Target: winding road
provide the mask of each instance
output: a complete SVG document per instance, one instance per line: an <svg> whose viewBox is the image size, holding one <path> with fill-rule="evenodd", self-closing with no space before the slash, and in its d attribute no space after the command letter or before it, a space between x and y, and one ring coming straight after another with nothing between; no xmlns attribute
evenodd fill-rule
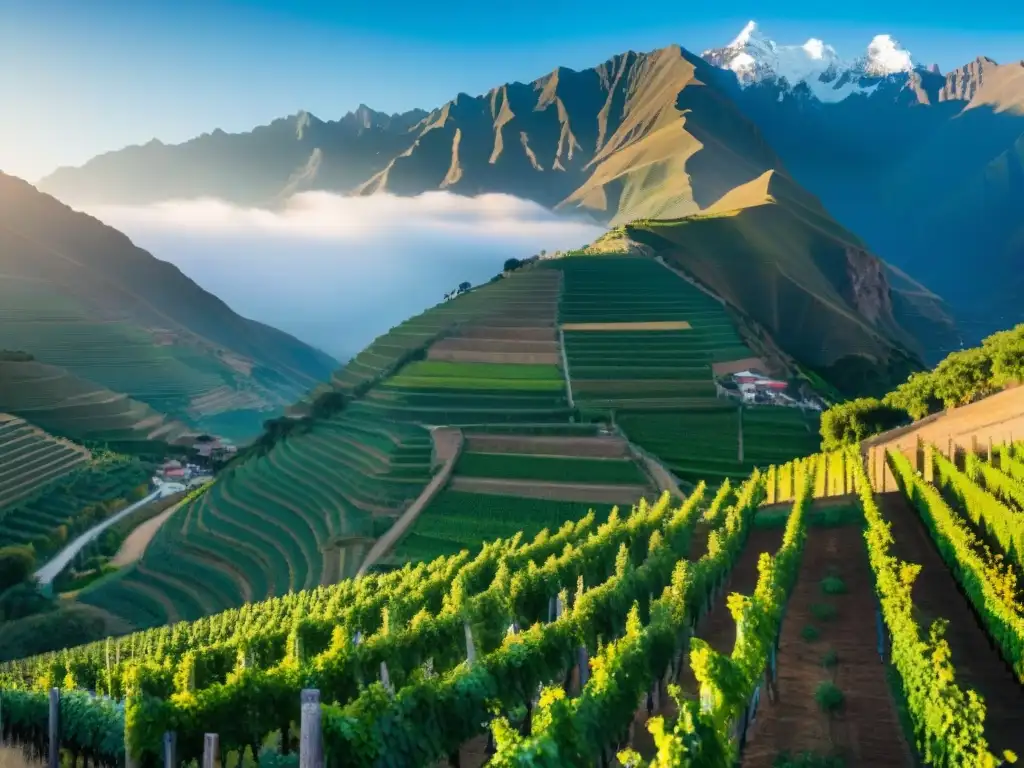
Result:
<svg viewBox="0 0 1024 768"><path fill-rule="evenodd" d="M164 492L159 488L142 499L132 504L78 536L52 559L39 569L35 574L36 579L43 587L51 584L56 577L86 545L97 538L102 532L139 508L161 497Z"/></svg>

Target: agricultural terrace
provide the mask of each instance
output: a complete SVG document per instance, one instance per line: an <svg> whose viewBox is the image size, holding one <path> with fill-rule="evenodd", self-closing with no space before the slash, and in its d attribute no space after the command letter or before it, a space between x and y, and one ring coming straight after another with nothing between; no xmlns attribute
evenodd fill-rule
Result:
<svg viewBox="0 0 1024 768"><path fill-rule="evenodd" d="M183 414L193 400L225 384L231 370L187 346L157 343L153 336L127 321L97 319L67 298L49 293L29 281L5 280L0 286L0 348L28 350L41 363L64 368L77 376L145 403L163 413Z"/></svg>
<svg viewBox="0 0 1024 768"><path fill-rule="evenodd" d="M91 454L83 448L67 441L56 438L16 417L0 413L0 520L4 515L4 510L20 500L33 495L46 485L66 475L89 460Z"/></svg>
<svg viewBox="0 0 1024 768"><path fill-rule="evenodd" d="M567 520L575 519L592 509L602 520L613 506L630 507L642 498L656 498L659 494L650 479L630 455L626 442L618 437L587 434L580 428L575 435L534 434L507 432L466 432L463 448L447 488L435 498L404 537L390 560L393 565L407 559L421 560L467 548L475 552L485 540L509 536L521 527L529 537L544 527L557 528Z"/></svg>
<svg viewBox="0 0 1024 768"><path fill-rule="evenodd" d="M26 419L48 431L78 439L135 441L163 439L169 441L183 434L186 430L182 424L170 421L145 404L75 376L66 370L32 361L28 362L0 361L0 408Z"/></svg>
<svg viewBox="0 0 1024 768"><path fill-rule="evenodd" d="M379 337L333 375L332 384L337 390L352 393L359 387L375 382L445 338L462 334L468 324L490 318L490 325L505 326L514 323L528 308L542 317L551 311L547 306L556 307L558 282L538 271L527 269L496 282L481 286L435 306L397 326ZM443 345L432 359L457 361L458 355L445 354ZM535 292L539 298L530 298Z"/></svg>
<svg viewBox="0 0 1024 768"><path fill-rule="evenodd" d="M701 478L712 482L728 478L737 479L748 475L756 465L763 467L813 452L819 443L817 415L806 415L798 409L769 406L739 408L727 401L710 401L707 408L690 411L630 411L617 413L617 423L630 439L658 456L677 477L693 482Z"/></svg>
<svg viewBox="0 0 1024 768"><path fill-rule="evenodd" d="M332 571L342 563L353 565L335 551L353 540L362 542L399 515L422 491L430 479L433 446L429 432L418 425L376 420L347 411L314 423L308 431L287 436L266 453L227 471L203 496L178 511L164 524L136 566L94 590L85 591L80 600L105 609L141 627L189 618L195 618L249 601L335 582L343 575Z"/></svg>
<svg viewBox="0 0 1024 768"><path fill-rule="evenodd" d="M582 256L560 259L550 264L565 276L560 308L560 319L575 404L602 409L699 408L716 398L711 363L752 357L750 351L741 341L726 310L719 303L653 259L624 256Z"/></svg>
<svg viewBox="0 0 1024 768"><path fill-rule="evenodd" d="M39 556L55 552L75 536L119 509L145 495L148 490L152 466L135 458L106 452L77 464L71 472L36 487L31 495L14 504L0 507L0 547L12 545L32 545ZM9 465L0 462L0 469L6 470Z"/></svg>

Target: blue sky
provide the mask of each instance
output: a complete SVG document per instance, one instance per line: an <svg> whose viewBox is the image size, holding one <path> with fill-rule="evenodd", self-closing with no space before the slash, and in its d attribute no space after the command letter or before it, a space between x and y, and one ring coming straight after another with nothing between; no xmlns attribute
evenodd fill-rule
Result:
<svg viewBox="0 0 1024 768"><path fill-rule="evenodd" d="M963 4L945 0L911 0L882 4L797 0L782 3L651 0L644 2L528 0L435 3L289 0L250 2L175 0L0 0L0 169L34 180L63 164L79 164L95 154L155 138L174 143L215 128L238 132L304 108L328 120L362 103L387 111L436 106L459 92L478 93L507 80L529 80L560 65L581 69L626 49L647 50L676 42L694 51L727 43L749 19L756 19L766 34L782 43L800 43L812 36L824 39L846 57L860 55L874 34L891 33L922 63L938 63L944 71L983 54L1004 62L1024 58L1024 2L992 1L965 13Z"/></svg>

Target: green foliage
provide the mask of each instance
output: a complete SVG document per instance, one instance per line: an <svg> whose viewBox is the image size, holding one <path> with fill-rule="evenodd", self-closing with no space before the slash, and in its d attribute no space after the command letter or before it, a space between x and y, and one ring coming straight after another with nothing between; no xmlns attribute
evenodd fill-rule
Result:
<svg viewBox="0 0 1024 768"><path fill-rule="evenodd" d="M826 713L833 714L837 712L843 708L845 701L845 697L842 691L831 681L823 681L817 687L815 691L815 700L821 710Z"/></svg>
<svg viewBox="0 0 1024 768"><path fill-rule="evenodd" d="M909 419L905 411L873 398L860 398L832 406L821 415L822 450L833 450L849 444L857 443L872 435L909 423Z"/></svg>
<svg viewBox="0 0 1024 768"><path fill-rule="evenodd" d="M917 421L944 408L963 406L996 392L1008 385L1024 381L1024 323L1010 330L997 333L984 339L981 346L951 353L930 372L916 372L882 399L862 398L833 406L822 415L822 445L825 450L859 441L912 420Z"/></svg>
<svg viewBox="0 0 1024 768"><path fill-rule="evenodd" d="M837 652L833 649L828 649L822 657L821 662L822 666L828 669L835 668L839 662L839 658Z"/></svg>
<svg viewBox="0 0 1024 768"><path fill-rule="evenodd" d="M946 623L937 619L926 632L917 624L912 598L913 584L922 566L899 561L892 552L893 539L890 527L880 514L863 466L858 462L854 468L861 480L859 494L867 525L864 534L884 620L891 636L892 662L899 674L920 753L925 763L950 768L967 765L992 767L999 763L990 751L984 736L985 704L975 691L962 689L957 683L949 646L944 637ZM894 455L891 460L896 480L921 512L947 563L954 565L956 548L952 535L962 548L969 532L958 527L938 493L919 484L908 462ZM973 577L966 577L976 590L972 602L977 599L979 583ZM958 567L952 570L965 583ZM976 565L971 557L965 564Z"/></svg>
<svg viewBox="0 0 1024 768"><path fill-rule="evenodd" d="M11 587L24 581L32 574L35 566L35 553L31 546L9 546L0 548L0 593Z"/></svg>
<svg viewBox="0 0 1024 768"><path fill-rule="evenodd" d="M810 643L816 642L820 637L820 631L814 625L808 624L801 629L800 635L803 640Z"/></svg>
<svg viewBox="0 0 1024 768"><path fill-rule="evenodd" d="M630 459L597 459L506 454L497 454L464 452L460 457L455 472L461 476L562 482L645 485L647 480L635 462Z"/></svg>
<svg viewBox="0 0 1024 768"><path fill-rule="evenodd" d="M845 582L839 577L835 575L830 575L820 581L820 587L822 592L827 595L838 595L845 594L847 590Z"/></svg>

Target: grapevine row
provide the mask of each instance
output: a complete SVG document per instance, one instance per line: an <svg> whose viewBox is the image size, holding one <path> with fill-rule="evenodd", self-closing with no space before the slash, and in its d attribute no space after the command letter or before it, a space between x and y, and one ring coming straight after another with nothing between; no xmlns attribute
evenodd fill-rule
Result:
<svg viewBox="0 0 1024 768"><path fill-rule="evenodd" d="M860 505L866 520L864 535L882 616L890 635L892 662L900 678L914 730L918 751L927 765L952 768L966 765L993 766L998 764L984 737L985 704L973 690L965 690L957 684L948 643L944 638L945 622L937 619L924 634L915 618L912 596L913 585L921 570L920 565L900 561L891 552L894 542L890 525L882 518L863 467L857 464L855 470L859 475Z"/></svg>
<svg viewBox="0 0 1024 768"><path fill-rule="evenodd" d="M690 644L690 663L700 687L700 703L682 697L677 686L671 692L679 705L679 715L673 728L669 730L662 717L652 718L648 726L659 752L648 764L649 768L678 768L734 765L739 757L738 729L764 677L773 675L769 665L778 643L787 602L797 578L807 533L807 506L821 488L821 480L829 459L825 454L794 465L797 494L787 521L782 543L774 557L768 553L761 553L758 564L758 580L752 597L731 594L727 604L737 624L736 641L731 655L727 657L714 651L705 641L695 637ZM635 767L643 762L637 753L627 750L619 755L622 763Z"/></svg>
<svg viewBox="0 0 1024 768"><path fill-rule="evenodd" d="M677 654L683 650L700 614L707 609L712 594L722 584L741 553L755 509L764 497L764 487L750 483L744 488L739 500L726 514L722 527L714 530L708 553L695 562L680 561L672 583L650 607L647 626L642 624L639 604L634 604L627 619L625 635L607 645L593 661L594 673L578 698L566 699L562 688L546 688L529 737L523 738L502 718L493 725L498 749L492 764L497 767L590 765L602 754L609 739L624 732L632 719L638 699L669 669L669 678L678 671Z"/></svg>
<svg viewBox="0 0 1024 768"><path fill-rule="evenodd" d="M942 557L979 615L990 636L1014 670L1018 680L1024 682L1024 608L1016 598L1016 574L998 555L994 555L978 538L971 528L945 501L937 489L923 480L914 470L909 460L900 452L890 452L889 457L890 465L900 489L920 514Z"/></svg>

